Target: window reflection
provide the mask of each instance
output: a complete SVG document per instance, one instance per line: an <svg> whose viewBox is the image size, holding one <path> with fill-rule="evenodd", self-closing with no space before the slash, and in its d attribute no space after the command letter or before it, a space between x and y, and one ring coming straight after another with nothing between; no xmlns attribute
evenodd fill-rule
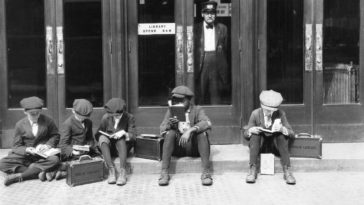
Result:
<svg viewBox="0 0 364 205"><path fill-rule="evenodd" d="M7 54L8 78L8 107L13 108L19 107L19 102L22 98L32 96L37 96L41 98L46 102L46 74L45 47L44 7L43 0L6 0L6 32Z"/></svg>
<svg viewBox="0 0 364 205"><path fill-rule="evenodd" d="M143 106L150 105L154 106L161 105L166 105L168 97L171 91L175 86L175 34L152 34L150 35L138 35L138 81L139 88L138 92L139 96L139 105ZM154 0L152 1L138 1L138 24L147 23L174 23L174 0Z"/></svg>
<svg viewBox="0 0 364 205"><path fill-rule="evenodd" d="M281 93L285 99L284 103L300 104L303 103L303 0L268 0L267 19L267 37L268 41L267 62L267 89L272 89Z"/></svg>
<svg viewBox="0 0 364 205"><path fill-rule="evenodd" d="M324 20L323 29L324 41L323 45L324 85L324 104L330 104L357 103L359 102L359 52L360 4L359 0L349 0L345 1L337 0L326 0L324 3Z"/></svg>
<svg viewBox="0 0 364 205"><path fill-rule="evenodd" d="M103 71L102 38L102 13L101 0L91 0L89 1L80 1L76 2L68 1L64 1L64 28L65 50L65 59L66 91L66 107L72 107L73 100L79 98L87 98L96 107L103 107Z"/></svg>

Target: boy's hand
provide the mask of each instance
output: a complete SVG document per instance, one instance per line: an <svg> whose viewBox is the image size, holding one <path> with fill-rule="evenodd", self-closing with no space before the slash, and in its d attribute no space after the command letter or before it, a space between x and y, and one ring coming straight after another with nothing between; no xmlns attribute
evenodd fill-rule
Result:
<svg viewBox="0 0 364 205"><path fill-rule="evenodd" d="M254 134L260 134L262 131L258 128L260 127L255 126L250 128L249 127L248 133L249 131L249 135Z"/></svg>
<svg viewBox="0 0 364 205"><path fill-rule="evenodd" d="M119 139L123 137L126 133L124 130L121 130L117 132L114 134L114 137L115 139Z"/></svg>
<svg viewBox="0 0 364 205"><path fill-rule="evenodd" d="M33 147L27 147L25 151L26 151L26 153L34 155L35 153L35 148Z"/></svg>
<svg viewBox="0 0 364 205"><path fill-rule="evenodd" d="M178 125L179 120L175 117L173 118L169 118L169 121L171 128L176 129Z"/></svg>

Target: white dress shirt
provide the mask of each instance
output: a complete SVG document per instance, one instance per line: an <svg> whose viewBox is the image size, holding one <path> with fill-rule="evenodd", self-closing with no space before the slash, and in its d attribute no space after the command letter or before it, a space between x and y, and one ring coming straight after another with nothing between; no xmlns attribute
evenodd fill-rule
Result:
<svg viewBox="0 0 364 205"><path fill-rule="evenodd" d="M215 43L215 27L214 27L211 29L207 29L206 26L207 25L205 21L203 24L204 32L204 51L215 51L216 46Z"/></svg>

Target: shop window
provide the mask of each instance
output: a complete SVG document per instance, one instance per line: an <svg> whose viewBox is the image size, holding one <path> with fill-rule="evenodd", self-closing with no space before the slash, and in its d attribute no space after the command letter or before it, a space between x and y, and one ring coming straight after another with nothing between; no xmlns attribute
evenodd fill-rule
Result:
<svg viewBox="0 0 364 205"><path fill-rule="evenodd" d="M284 98L284 103L289 104L303 104L303 72L304 68L303 63L303 31L303 0L268 0L267 17L267 38L268 42L267 59L267 84L266 89L272 89L281 93Z"/></svg>
<svg viewBox="0 0 364 205"><path fill-rule="evenodd" d="M360 4L359 0L349 0L345 1L339 0L325 0L324 3L323 41L323 61L324 101L325 104L340 104L359 103L359 75L360 71L359 60L359 45L360 23Z"/></svg>

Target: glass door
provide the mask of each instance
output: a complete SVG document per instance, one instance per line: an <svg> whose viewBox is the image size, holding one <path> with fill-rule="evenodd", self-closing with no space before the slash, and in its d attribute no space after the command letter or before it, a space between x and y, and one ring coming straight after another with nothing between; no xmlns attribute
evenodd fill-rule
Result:
<svg viewBox="0 0 364 205"><path fill-rule="evenodd" d="M111 85L110 69L111 49L112 43L110 37L109 19L110 9L110 1L106 0L64 0L62 1L56 1L56 7L57 13L56 17L57 57L57 68L59 120L61 124L71 113L74 99L84 98L89 100L94 105L94 111L91 117L96 127L104 114L103 106L105 102L111 98L110 83Z"/></svg>
<svg viewBox="0 0 364 205"><path fill-rule="evenodd" d="M317 104L315 108L318 112L315 112L317 121L316 129L317 133L325 137L325 141L332 142L345 142L362 141L363 127L364 123L363 94L363 72L360 70L363 65L363 36L362 31L364 27L363 10L364 5L362 0L351 0L347 1L333 0L321 0L315 2L315 45L316 58L315 63L317 87L316 92L317 99Z"/></svg>
<svg viewBox="0 0 364 205"><path fill-rule="evenodd" d="M272 89L281 93L284 99L281 108L286 111L287 117L296 132L306 132L313 133L313 73L313 1L311 0L261 0L258 5L259 11L258 44L258 61L259 91L256 96L257 100L261 90ZM255 104L259 105L259 101Z"/></svg>
<svg viewBox="0 0 364 205"><path fill-rule="evenodd" d="M241 89L237 86L239 75L233 76L234 72L238 73L239 61L239 44L230 44L234 40L239 42L238 32L239 20L238 9L239 1L218 1L217 20L223 24L226 32L224 40L226 51L223 57L226 62L225 81L224 87L219 85L218 88L222 90L218 96L220 101L199 101L203 97L200 93L198 76L199 72L197 64L199 57L196 50L200 44L198 39L199 33L195 30L202 21L200 0L191 1L185 0L181 1L173 0L127 0L128 24L128 102L131 112L136 116L137 124L141 132L152 133L159 133L159 127L167 108L167 103L172 89L178 85L186 85L192 89L196 95L195 104L203 105L213 124L213 135L211 139L212 143L224 144L240 142L240 95L231 95L235 92L239 93ZM238 6L233 10L233 5Z"/></svg>
<svg viewBox="0 0 364 205"><path fill-rule="evenodd" d="M57 80L55 74L55 58L53 54L55 52L54 41L54 26L53 22L55 13L54 8L54 1L50 0L36 0L32 1L24 0L0 0L0 25L1 29L0 34L0 72L1 80L0 97L1 101L0 116L2 135L0 147L11 147L15 123L25 116L20 106L19 101L23 98L33 96L37 96L43 99L45 104L45 114L52 116L57 116L57 94L54 82ZM58 123L58 118L54 120Z"/></svg>

